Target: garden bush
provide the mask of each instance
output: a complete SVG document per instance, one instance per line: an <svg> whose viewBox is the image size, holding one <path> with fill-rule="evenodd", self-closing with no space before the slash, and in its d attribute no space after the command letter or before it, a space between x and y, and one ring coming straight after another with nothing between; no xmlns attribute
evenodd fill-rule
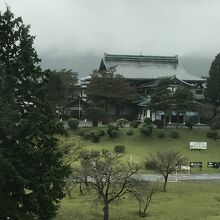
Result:
<svg viewBox="0 0 220 220"><path fill-rule="evenodd" d="M105 130L98 130L98 132L100 136L104 136L105 134Z"/></svg>
<svg viewBox="0 0 220 220"><path fill-rule="evenodd" d="M112 123L109 123L107 126L107 132L109 136L110 137L114 138L118 136L118 126Z"/></svg>
<svg viewBox="0 0 220 220"><path fill-rule="evenodd" d="M140 132L146 136L148 137L149 136L152 134L153 126L152 124L143 124L141 128L140 127Z"/></svg>
<svg viewBox="0 0 220 220"><path fill-rule="evenodd" d="M127 133L128 136L130 136L134 134L133 130L128 130Z"/></svg>
<svg viewBox="0 0 220 220"><path fill-rule="evenodd" d="M56 133L63 135L66 135L66 137L68 133L67 132L64 127L64 123L59 121L56 123Z"/></svg>
<svg viewBox="0 0 220 220"><path fill-rule="evenodd" d="M218 135L219 134L215 131L208 131L206 135L208 138L212 138L216 139Z"/></svg>
<svg viewBox="0 0 220 220"><path fill-rule="evenodd" d="M151 118L147 117L144 119L144 124L152 124L152 122Z"/></svg>
<svg viewBox="0 0 220 220"><path fill-rule="evenodd" d="M179 137L179 133L176 131L171 131L170 133L170 137L175 139Z"/></svg>
<svg viewBox="0 0 220 220"><path fill-rule="evenodd" d="M165 133L162 131L160 132L158 132L157 137L160 138L164 138L165 137Z"/></svg>
<svg viewBox="0 0 220 220"><path fill-rule="evenodd" d="M72 129L77 129L79 125L79 120L75 118L70 118L68 121L68 126Z"/></svg>
<svg viewBox="0 0 220 220"><path fill-rule="evenodd" d="M125 146L123 145L115 145L114 147L114 151L117 153L124 153L125 151Z"/></svg>
<svg viewBox="0 0 220 220"><path fill-rule="evenodd" d="M98 131L96 130L92 130L94 131L90 131L90 138L89 139L94 143L96 143L100 141L100 135Z"/></svg>
<svg viewBox="0 0 220 220"><path fill-rule="evenodd" d="M123 127L125 127L128 123L129 125L129 121L128 120L124 118L121 118L116 121L116 122L118 126L122 128Z"/></svg>
<svg viewBox="0 0 220 220"><path fill-rule="evenodd" d="M90 138L90 132L85 132L83 135L83 139L85 140L89 140Z"/></svg>
<svg viewBox="0 0 220 220"><path fill-rule="evenodd" d="M134 128L138 128L141 123L141 121L139 120L133 120L132 122L131 120L130 126Z"/></svg>

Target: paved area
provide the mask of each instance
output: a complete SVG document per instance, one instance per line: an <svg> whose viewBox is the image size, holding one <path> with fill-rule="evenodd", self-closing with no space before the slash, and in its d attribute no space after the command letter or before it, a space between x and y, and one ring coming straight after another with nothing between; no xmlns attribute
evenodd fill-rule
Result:
<svg viewBox="0 0 220 220"><path fill-rule="evenodd" d="M168 180L169 182L182 181L194 181L198 180L199 181L204 180L208 181L215 180L220 180L220 173L215 173L211 174L176 174L170 174ZM142 180L148 181L146 180L153 181L163 181L164 179L162 175L156 174L141 174L137 175L137 178L144 179Z"/></svg>

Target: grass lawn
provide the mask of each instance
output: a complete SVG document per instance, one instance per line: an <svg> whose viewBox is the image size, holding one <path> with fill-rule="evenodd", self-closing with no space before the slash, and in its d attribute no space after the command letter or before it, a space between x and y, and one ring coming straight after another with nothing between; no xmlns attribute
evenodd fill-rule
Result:
<svg viewBox="0 0 220 220"><path fill-rule="evenodd" d="M168 183L168 192L164 193L160 192L154 196L149 208L148 213L149 215L143 219L154 220L220 220L220 182L216 181L212 182L204 182L188 182ZM86 199L79 196L78 190L73 192L73 198L71 199L66 198L62 201L58 216L55 220L102 220L102 206L91 198ZM141 219L138 215L138 205L136 201L125 197L117 203L112 204L110 208L110 220L136 220Z"/></svg>
<svg viewBox="0 0 220 220"><path fill-rule="evenodd" d="M220 170L216 169L207 168L207 162L220 162L220 140L216 140L212 139L206 137L206 134L209 129L203 128L196 128L192 130L182 128L178 129L154 129L152 136L148 137L143 136L139 131L139 129L132 129L135 135L129 136L125 133L131 128L121 128L120 130L119 137L115 138L110 138L106 135L100 139L100 143L93 143L88 140L87 148L91 150L96 150L107 149L113 151L115 145L118 144L125 145L125 150L126 150L124 158L126 160L128 160L131 154L133 161L138 162L143 161L146 156L152 153L159 151L163 151L171 149L182 153L184 157L186 157L188 162L193 161L199 161L203 162L203 172L220 172ZM207 150L189 150L189 142L191 141L199 141L197 142L205 141L209 144ZM175 139L169 137L169 133L173 130L177 130L179 133L179 138ZM158 138L156 133L163 131L167 134L165 138ZM81 128L78 130L90 130L95 128ZM100 127L96 129L106 129ZM194 171L197 172L197 170Z"/></svg>

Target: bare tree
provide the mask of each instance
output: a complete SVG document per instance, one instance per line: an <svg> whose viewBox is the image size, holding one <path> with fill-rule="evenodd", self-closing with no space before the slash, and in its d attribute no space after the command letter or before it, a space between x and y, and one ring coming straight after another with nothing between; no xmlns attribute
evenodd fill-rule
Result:
<svg viewBox="0 0 220 220"><path fill-rule="evenodd" d="M165 192L169 174L170 174L176 170L179 167L185 163L185 158L178 152L170 151L166 151L164 152L158 152L154 155L150 155L150 157L146 159L145 166L146 168L160 173L163 175L164 179L163 191Z"/></svg>
<svg viewBox="0 0 220 220"><path fill-rule="evenodd" d="M132 188L131 193L132 197L138 201L139 206L139 210L138 212L140 217L146 217L147 215L147 210L152 200L153 195L158 191L158 185L157 183L153 183L149 181L137 180L135 182L135 186Z"/></svg>
<svg viewBox="0 0 220 220"><path fill-rule="evenodd" d="M124 164L126 163L121 163L121 156L117 154L110 153L107 151L103 151L99 154L95 154L88 153L83 157L81 162L82 168L82 173L84 176L85 184L87 184L87 188L89 192L91 191L95 192L97 196L103 205L103 220L109 220L109 204L114 201L120 198L127 193L131 191L131 189L134 185L134 176L138 170L138 166L130 163Z"/></svg>
<svg viewBox="0 0 220 220"><path fill-rule="evenodd" d="M64 163L71 166L71 174L66 178L65 179L65 185L64 189L69 198L72 198L72 192L73 188L79 183L82 183L81 182L80 177L81 176L78 176L79 171L77 170L81 169L76 167L75 165L73 170L73 164L79 160L80 156L85 150L86 143L82 138L78 137L68 138L64 137L60 137L59 140L59 147L61 152L62 152L64 160ZM81 184L80 184L80 192L82 195L82 191Z"/></svg>

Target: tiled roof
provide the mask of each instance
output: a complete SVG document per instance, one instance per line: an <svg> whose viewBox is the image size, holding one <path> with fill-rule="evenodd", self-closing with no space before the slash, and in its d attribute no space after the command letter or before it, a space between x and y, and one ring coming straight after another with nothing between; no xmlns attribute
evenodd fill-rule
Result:
<svg viewBox="0 0 220 220"><path fill-rule="evenodd" d="M113 55L104 53L103 62L106 68L110 67L115 66L118 73L122 74L124 77L132 79L152 79L161 77L174 76L174 75L181 80L192 81L205 81L204 79L188 74L180 64L179 65L178 56L145 56L139 55L141 56L133 55Z"/></svg>

